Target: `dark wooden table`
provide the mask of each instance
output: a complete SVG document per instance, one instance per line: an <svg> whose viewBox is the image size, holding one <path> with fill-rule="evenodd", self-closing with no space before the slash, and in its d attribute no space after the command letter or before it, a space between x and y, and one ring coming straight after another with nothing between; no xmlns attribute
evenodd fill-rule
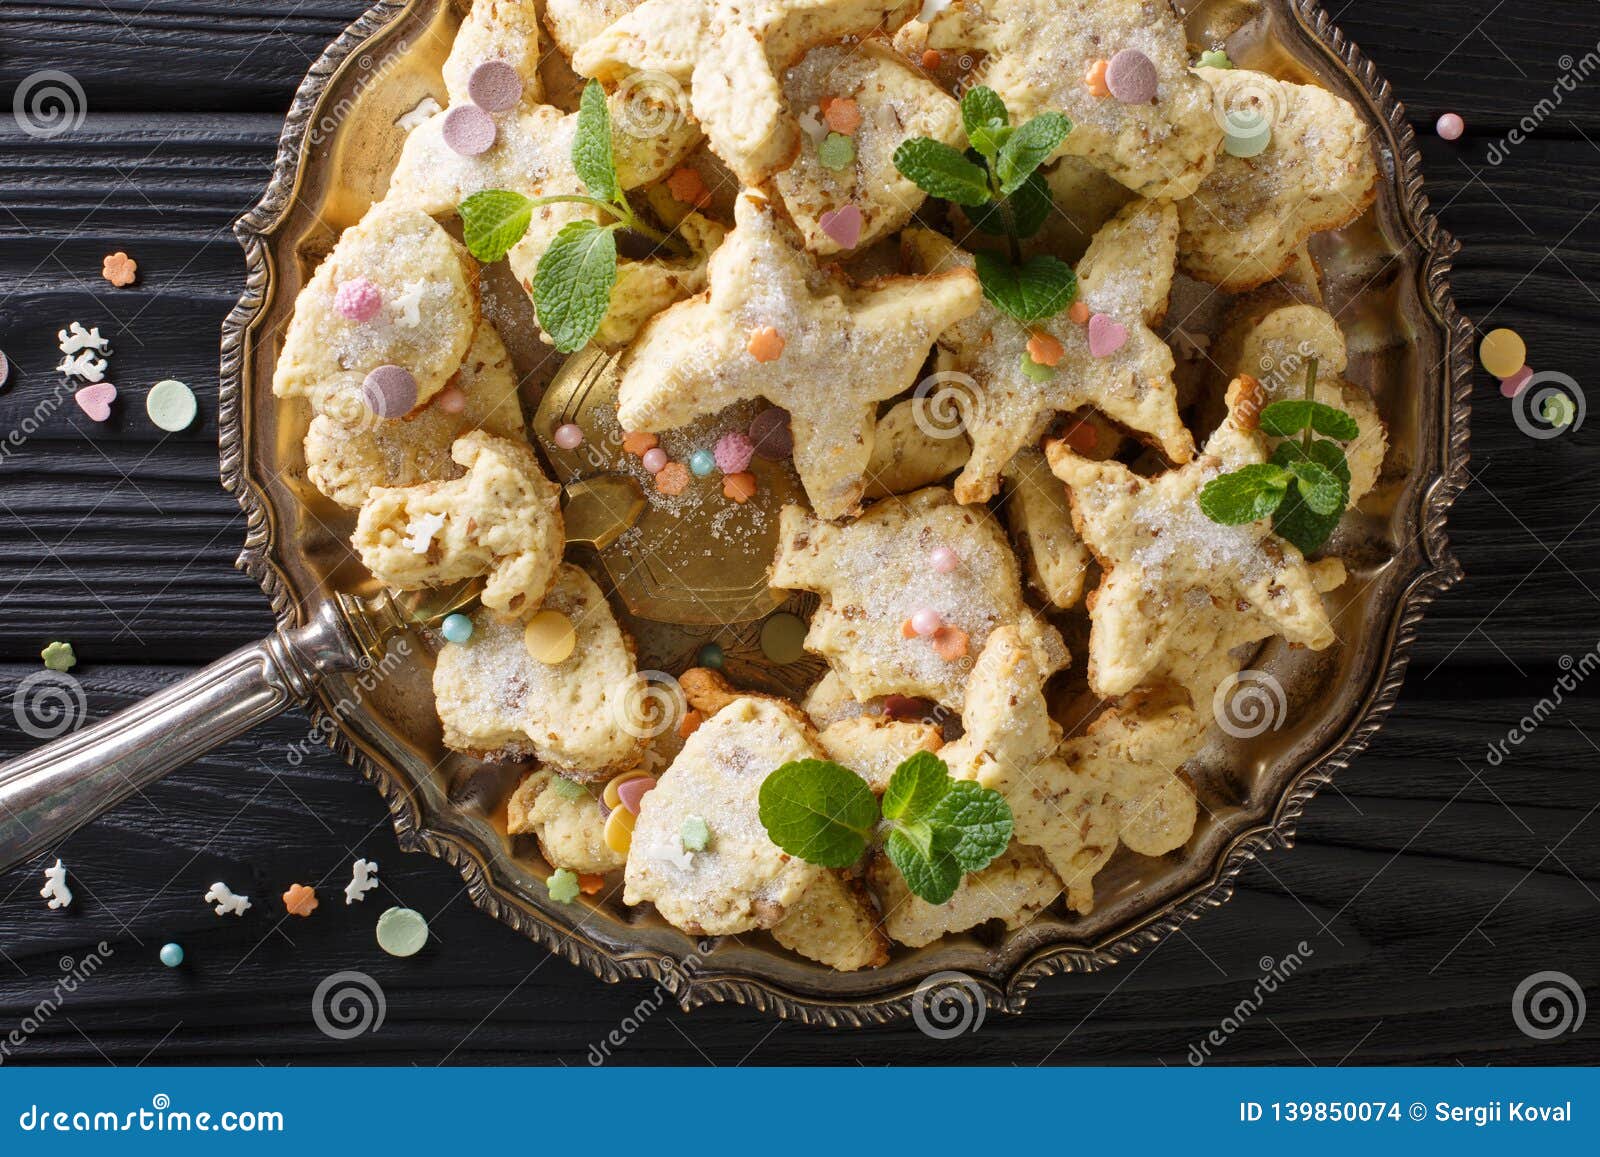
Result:
<svg viewBox="0 0 1600 1157"><path fill-rule="evenodd" d="M1475 396L1472 487L1456 508L1451 530L1469 579L1430 612L1400 704L1369 752L1307 811L1297 847L1249 868L1233 901L1127 965L1043 983L1023 1018L994 1017L977 1032L939 1043L909 1026L851 1034L810 1030L740 1009L657 1010L648 985L604 986L476 911L450 867L398 849L377 795L325 750L291 760L309 722L297 712L185 769L73 836L61 847L79 900L65 913L44 908L39 862L0 875L0 1037L36 1018L62 972L106 941L105 965L0 1059L115 1063L586 1062L591 1044L635 1019L615 1063L1185 1063L1189 1049L1251 996L1261 962L1308 944L1305 966L1213 1051L1221 1063L1567 1063L1600 1060L1600 1009L1580 1031L1537 1042L1513 1022L1512 993L1530 973L1557 969L1591 988L1600 980L1600 698L1582 688L1496 766L1486 752L1600 641L1600 489L1595 426L1546 442L1523 436L1491 379ZM89 117L76 132L41 140L0 119L0 344L15 368L0 401L0 432L35 431L0 453L0 692L7 700L51 639L71 640L91 715L105 715L271 628L261 592L232 566L243 522L216 479L217 328L241 288L242 262L228 227L259 196L291 91L313 58L363 7L361 0L5 0L0 6L0 99L41 69L69 71L84 90ZM1431 196L1465 247L1454 282L1458 302L1482 329L1511 325L1527 338L1534 366L1600 383L1600 77L1592 74L1600 16L1595 0L1468 0L1453 4L1354 0L1329 6L1402 94L1423 137ZM70 403L35 413L54 388L54 333L72 319L98 326L115 343L114 377L130 395L110 425L93 425ZM367 971L383 985L388 1007L382 1029L339 1043L314 1026L310 998L319 981L342 968ZM295 880L324 881L324 911L307 920L213 918L198 898L218 878L265 899ZM162 438L141 413L142 388L170 376L196 387L202 415L190 432ZM380 955L371 931L379 911L398 902L425 912L438 939L411 961ZM357 854L381 862L381 890L349 910L338 895ZM140 262L138 286L112 291L99 276L101 257L121 248ZM1527 115L1538 130L1496 167L1488 148ZM1433 119L1451 109L1467 117L1470 139L1452 146L1431 135ZM0 753L32 746L0 704ZM190 963L170 972L155 957L164 941L182 941Z"/></svg>

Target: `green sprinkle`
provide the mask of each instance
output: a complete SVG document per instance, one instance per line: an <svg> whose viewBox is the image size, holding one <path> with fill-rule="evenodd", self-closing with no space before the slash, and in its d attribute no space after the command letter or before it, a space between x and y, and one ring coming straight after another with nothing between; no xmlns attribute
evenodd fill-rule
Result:
<svg viewBox="0 0 1600 1157"><path fill-rule="evenodd" d="M1047 381L1055 374L1053 367L1043 365L1034 361L1027 353L1023 353L1020 358L1020 367L1023 374L1033 381Z"/></svg>
<svg viewBox="0 0 1600 1157"><path fill-rule="evenodd" d="M692 815L685 818L680 827L680 840L686 851L697 852L704 851L708 846L710 835L708 826L705 820L698 816Z"/></svg>
<svg viewBox="0 0 1600 1157"><path fill-rule="evenodd" d="M77 661L72 647L70 643L56 641L50 643L41 653L41 657L46 668L54 671L65 672L75 665Z"/></svg>
<svg viewBox="0 0 1600 1157"><path fill-rule="evenodd" d="M1223 69L1232 69L1234 66L1224 50L1210 50L1201 54L1195 67Z"/></svg>
<svg viewBox="0 0 1600 1157"><path fill-rule="evenodd" d="M376 939L381 949L392 956L407 957L414 955L425 946L429 933L427 921L418 911L401 907L392 907L381 914L376 927Z"/></svg>
<svg viewBox="0 0 1600 1157"><path fill-rule="evenodd" d="M562 799L570 801L578 801L588 796L588 790L583 784L563 776L557 775L553 780L551 785L556 794Z"/></svg>
<svg viewBox="0 0 1600 1157"><path fill-rule="evenodd" d="M580 889L577 875L571 871L563 868L552 873L547 881L548 893L553 900L563 904L572 902L579 894Z"/></svg>
<svg viewBox="0 0 1600 1157"><path fill-rule="evenodd" d="M1544 401L1541 407L1540 416L1546 423L1555 428L1564 428L1572 423L1576 415L1575 406L1571 399L1564 394L1552 393Z"/></svg>
<svg viewBox="0 0 1600 1157"><path fill-rule="evenodd" d="M854 162L856 153L854 141L849 136L831 131L818 146L818 159L823 166L834 171L843 170Z"/></svg>

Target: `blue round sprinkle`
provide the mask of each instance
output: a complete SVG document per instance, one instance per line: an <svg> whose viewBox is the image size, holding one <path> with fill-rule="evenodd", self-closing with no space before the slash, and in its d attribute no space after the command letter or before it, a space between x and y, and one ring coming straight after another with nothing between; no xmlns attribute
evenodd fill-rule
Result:
<svg viewBox="0 0 1600 1157"><path fill-rule="evenodd" d="M724 652L722 647L714 642L702 646L698 652L697 661L698 665L705 668L718 669L722 668L724 661Z"/></svg>
<svg viewBox="0 0 1600 1157"><path fill-rule="evenodd" d="M704 449L700 449L693 452L689 459L689 467L696 476L704 477L709 475L716 469L716 462L714 454L710 451Z"/></svg>
<svg viewBox="0 0 1600 1157"><path fill-rule="evenodd" d="M471 619L463 614L455 613L446 617L441 624L441 632L447 641L457 644L464 644L471 638L474 629Z"/></svg>
<svg viewBox="0 0 1600 1157"><path fill-rule="evenodd" d="M159 953L160 960L166 967L175 968L183 963L185 956L183 947L176 943L167 943L160 948Z"/></svg>

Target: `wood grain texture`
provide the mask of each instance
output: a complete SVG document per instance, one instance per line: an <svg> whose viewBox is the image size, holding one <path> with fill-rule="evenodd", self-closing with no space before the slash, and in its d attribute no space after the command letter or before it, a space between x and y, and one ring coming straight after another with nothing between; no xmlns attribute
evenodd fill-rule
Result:
<svg viewBox="0 0 1600 1157"><path fill-rule="evenodd" d="M29 1016L62 967L106 941L107 966L15 1054L25 1062L584 1063L615 1027L608 1063L1186 1063L1187 1052L1248 996L1262 965L1307 944L1306 966L1215 1052L1221 1063L1570 1063L1600 1059L1600 1022L1549 1044L1528 1040L1511 1021L1511 991L1531 971L1559 968L1593 987L1600 976L1599 708L1582 691L1495 764L1487 753L1600 638L1600 493L1592 427L1543 443L1521 435L1491 380L1475 396L1472 487L1457 506L1451 532L1469 578L1430 612L1400 704L1371 750L1308 810L1294 851L1273 853L1245 873L1236 899L1127 966L1044 982L1022 1018L993 1018L976 1033L936 1043L909 1026L849 1034L803 1029L725 1007L683 1016L638 983L606 987L479 914L445 865L399 851L376 793L307 736L306 717L292 714L184 770L70 838L62 848L80 901L65 914L43 908L37 863L0 875L0 1037ZM243 525L216 478L216 337L243 271L228 225L260 193L287 100L309 61L363 6L346 0L220 4L192 0L0 5L0 101L38 70L65 67L83 83L90 116L74 134L40 141L0 118L0 342L15 370L0 398L0 430L30 429L22 444L0 447L0 754L33 745L14 725L11 695L50 638L73 640L89 714L107 714L271 627L260 591L231 568ZM1600 382L1598 200L1600 79L1576 87L1503 165L1490 164L1488 146L1556 89L1566 65L1595 47L1562 0L1441 5L1360 0L1331 9L1407 100L1420 130L1446 109L1465 115L1474 135L1455 146L1423 133L1430 195L1465 248L1453 283L1461 308L1483 328L1508 324L1526 336L1536 367ZM128 393L117 420L97 427L54 389L54 330L76 318L114 341L113 379ZM346 967L368 971L384 988L388 1015L382 1030L342 1044L314 1027L310 999L319 980ZM194 430L165 437L142 414L142 389L168 375L195 386L203 407ZM395 902L424 911L437 937L417 959L396 962L375 950L371 926ZM217 878L253 895L259 907L243 920L213 918L199 896ZM347 909L340 893L356 854L380 861L381 891ZM294 880L320 883L324 906L309 920L284 919L277 895ZM100 257L121 247L140 260L140 284L114 291L97 277ZM191 963L174 973L154 962L166 939L184 942Z"/></svg>

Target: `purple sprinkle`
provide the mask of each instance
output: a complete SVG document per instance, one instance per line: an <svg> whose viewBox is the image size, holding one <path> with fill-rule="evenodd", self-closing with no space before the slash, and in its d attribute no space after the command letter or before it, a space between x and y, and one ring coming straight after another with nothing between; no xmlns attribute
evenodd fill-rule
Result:
<svg viewBox="0 0 1600 1157"><path fill-rule="evenodd" d="M1113 56L1109 63L1105 79L1107 87L1117 100L1126 104L1147 104L1156 99L1158 87L1158 74L1152 61L1141 51L1134 49L1124 49Z"/></svg>
<svg viewBox="0 0 1600 1157"><path fill-rule="evenodd" d="M524 87L521 77L511 65L503 61L496 60L483 63L473 70L468 80L468 93L472 102L482 109L491 113L506 112L516 107L521 99Z"/></svg>
<svg viewBox="0 0 1600 1157"><path fill-rule="evenodd" d="M418 388L414 376L405 368L392 365L383 365L371 371L364 380L362 390L364 400L368 408L381 419L389 419L401 417L416 406L418 399Z"/></svg>
<svg viewBox="0 0 1600 1157"><path fill-rule="evenodd" d="M478 156L485 152L494 144L497 132L493 119L482 108L469 104L452 108L446 113L442 129L443 140L447 146L459 155L468 156Z"/></svg>

